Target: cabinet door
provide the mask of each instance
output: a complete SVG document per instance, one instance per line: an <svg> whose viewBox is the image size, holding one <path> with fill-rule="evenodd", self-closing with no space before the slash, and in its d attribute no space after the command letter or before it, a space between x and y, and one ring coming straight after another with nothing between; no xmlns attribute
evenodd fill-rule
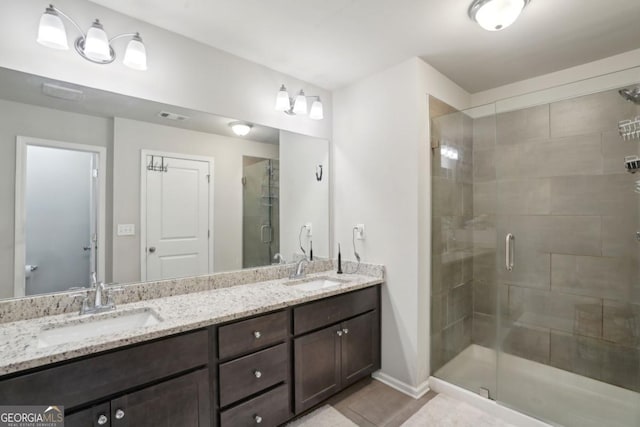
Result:
<svg viewBox="0 0 640 427"><path fill-rule="evenodd" d="M342 335L340 325L334 325L321 330L295 339L294 343L295 373L295 412L299 413L315 405L338 391L340 387L340 338L338 331Z"/></svg>
<svg viewBox="0 0 640 427"><path fill-rule="evenodd" d="M343 330L341 351L342 355L341 376L341 386L345 387L368 375L379 367L379 332L378 311L376 310L346 321L342 323Z"/></svg>
<svg viewBox="0 0 640 427"><path fill-rule="evenodd" d="M111 427L110 412L110 407L109 402L106 402L66 416L65 417L64 423L66 427Z"/></svg>
<svg viewBox="0 0 640 427"><path fill-rule="evenodd" d="M111 427L117 427L208 427L210 423L210 401L207 369L202 369L123 396L111 401Z"/></svg>

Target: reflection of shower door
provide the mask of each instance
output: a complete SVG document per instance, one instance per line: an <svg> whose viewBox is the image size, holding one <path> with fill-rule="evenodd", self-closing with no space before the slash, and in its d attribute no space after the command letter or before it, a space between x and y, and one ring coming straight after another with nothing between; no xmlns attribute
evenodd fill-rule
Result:
<svg viewBox="0 0 640 427"><path fill-rule="evenodd" d="M272 262L273 257L279 250L279 164L277 160L249 157L243 157L243 268L268 265Z"/></svg>

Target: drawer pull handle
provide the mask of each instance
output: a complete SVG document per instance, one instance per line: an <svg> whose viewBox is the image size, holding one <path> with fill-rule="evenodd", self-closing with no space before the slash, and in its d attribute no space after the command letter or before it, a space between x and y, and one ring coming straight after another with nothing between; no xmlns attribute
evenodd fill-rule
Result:
<svg viewBox="0 0 640 427"><path fill-rule="evenodd" d="M125 412L121 409L117 409L115 413L115 418L119 420L125 417Z"/></svg>
<svg viewBox="0 0 640 427"><path fill-rule="evenodd" d="M254 331L253 334L255 338L256 339L262 338L261 337L261 333L258 331Z"/></svg>
<svg viewBox="0 0 640 427"><path fill-rule="evenodd" d="M255 414L254 419L256 423L257 424L263 423L262 422L262 417L258 416L260 415L256 415Z"/></svg>
<svg viewBox="0 0 640 427"><path fill-rule="evenodd" d="M341 330L339 330L336 332L339 337L341 337L343 335L343 331Z"/></svg>
<svg viewBox="0 0 640 427"><path fill-rule="evenodd" d="M349 329L348 328L345 328L344 327L343 332L345 335L349 333Z"/></svg>
<svg viewBox="0 0 640 427"><path fill-rule="evenodd" d="M262 375L261 371L257 370L254 370L254 376L259 379Z"/></svg>
<svg viewBox="0 0 640 427"><path fill-rule="evenodd" d="M104 425L107 424L108 420L108 418L103 414L101 414L98 418L97 422L99 426L100 425Z"/></svg>

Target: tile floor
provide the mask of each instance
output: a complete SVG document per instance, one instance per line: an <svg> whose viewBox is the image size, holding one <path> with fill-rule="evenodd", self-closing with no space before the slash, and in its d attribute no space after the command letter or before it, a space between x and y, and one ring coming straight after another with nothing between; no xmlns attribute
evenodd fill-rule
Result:
<svg viewBox="0 0 640 427"><path fill-rule="evenodd" d="M416 400L385 385L378 381L368 378L357 383L330 399L327 403L333 407L360 427L398 427L406 421L424 405L438 394L430 390L423 398Z"/></svg>

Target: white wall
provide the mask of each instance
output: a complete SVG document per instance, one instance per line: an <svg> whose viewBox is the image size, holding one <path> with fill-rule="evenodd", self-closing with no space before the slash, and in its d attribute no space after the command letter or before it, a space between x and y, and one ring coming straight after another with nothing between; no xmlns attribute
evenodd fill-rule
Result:
<svg viewBox="0 0 640 427"><path fill-rule="evenodd" d="M0 298L13 297L14 240L16 136L24 136L105 147L110 147L112 139L112 120L8 101L0 99L0 237ZM107 195L111 193L110 176L111 165L108 155L107 166ZM108 255L110 253L109 238L106 242L107 260L107 272L111 261ZM108 212L106 219L107 234L111 232L111 218ZM111 201L107 197L107 205Z"/></svg>
<svg viewBox="0 0 640 427"><path fill-rule="evenodd" d="M170 32L82 0L57 0L54 5L73 17L85 30L96 17L100 19L109 35L139 31L147 47L149 71L141 72L126 68L120 62L127 39L115 41L114 47L119 58L112 64L107 66L90 63L75 53L72 43L79 34L69 23L65 22L69 39L70 51L61 51L47 48L35 43L39 19L49 2L36 0L3 0L0 27L6 37L0 37L0 66L127 95L203 111L314 136L331 138L331 93L294 78ZM308 95L321 95L327 116L323 121L315 121L305 117L292 117L274 111L275 94L283 82L292 93L303 88Z"/></svg>
<svg viewBox="0 0 640 427"><path fill-rule="evenodd" d="M309 239L313 240L313 247L314 257L328 258L330 252L329 243L329 144L327 140L309 137L284 131L280 131L280 251L285 257L287 261L292 261L294 253L301 254L298 243L299 230L303 224L311 223L313 236L309 238L305 232L301 239L303 246L309 256ZM321 181L317 181L315 173L317 165L323 165L323 176Z"/></svg>
<svg viewBox="0 0 640 427"><path fill-rule="evenodd" d="M356 223L365 223L367 239L357 242L363 261L386 264L387 278L382 297L382 373L415 392L427 380L429 372L429 288L430 266L430 155L427 92L461 109L468 106L469 96L444 76L416 57L334 93L334 132L333 163L336 180L333 187L334 241L342 243L343 257L352 259L351 230Z"/></svg>
<svg viewBox="0 0 640 427"><path fill-rule="evenodd" d="M251 141L120 118L114 118L114 168L113 199L113 219L114 223L113 244L113 281L121 283L140 280L140 203L141 149L154 150L182 154L214 157L213 173L214 197L214 267L216 272L242 268L242 155L278 159L278 145L260 143ZM137 233L133 236L116 236L117 224L135 224Z"/></svg>
<svg viewBox="0 0 640 427"><path fill-rule="evenodd" d="M615 88L636 84L640 82L640 49L639 49L555 72L516 82L499 87L476 93L471 96L471 105L476 106L497 102L498 112L519 109L528 107L594 93Z"/></svg>

